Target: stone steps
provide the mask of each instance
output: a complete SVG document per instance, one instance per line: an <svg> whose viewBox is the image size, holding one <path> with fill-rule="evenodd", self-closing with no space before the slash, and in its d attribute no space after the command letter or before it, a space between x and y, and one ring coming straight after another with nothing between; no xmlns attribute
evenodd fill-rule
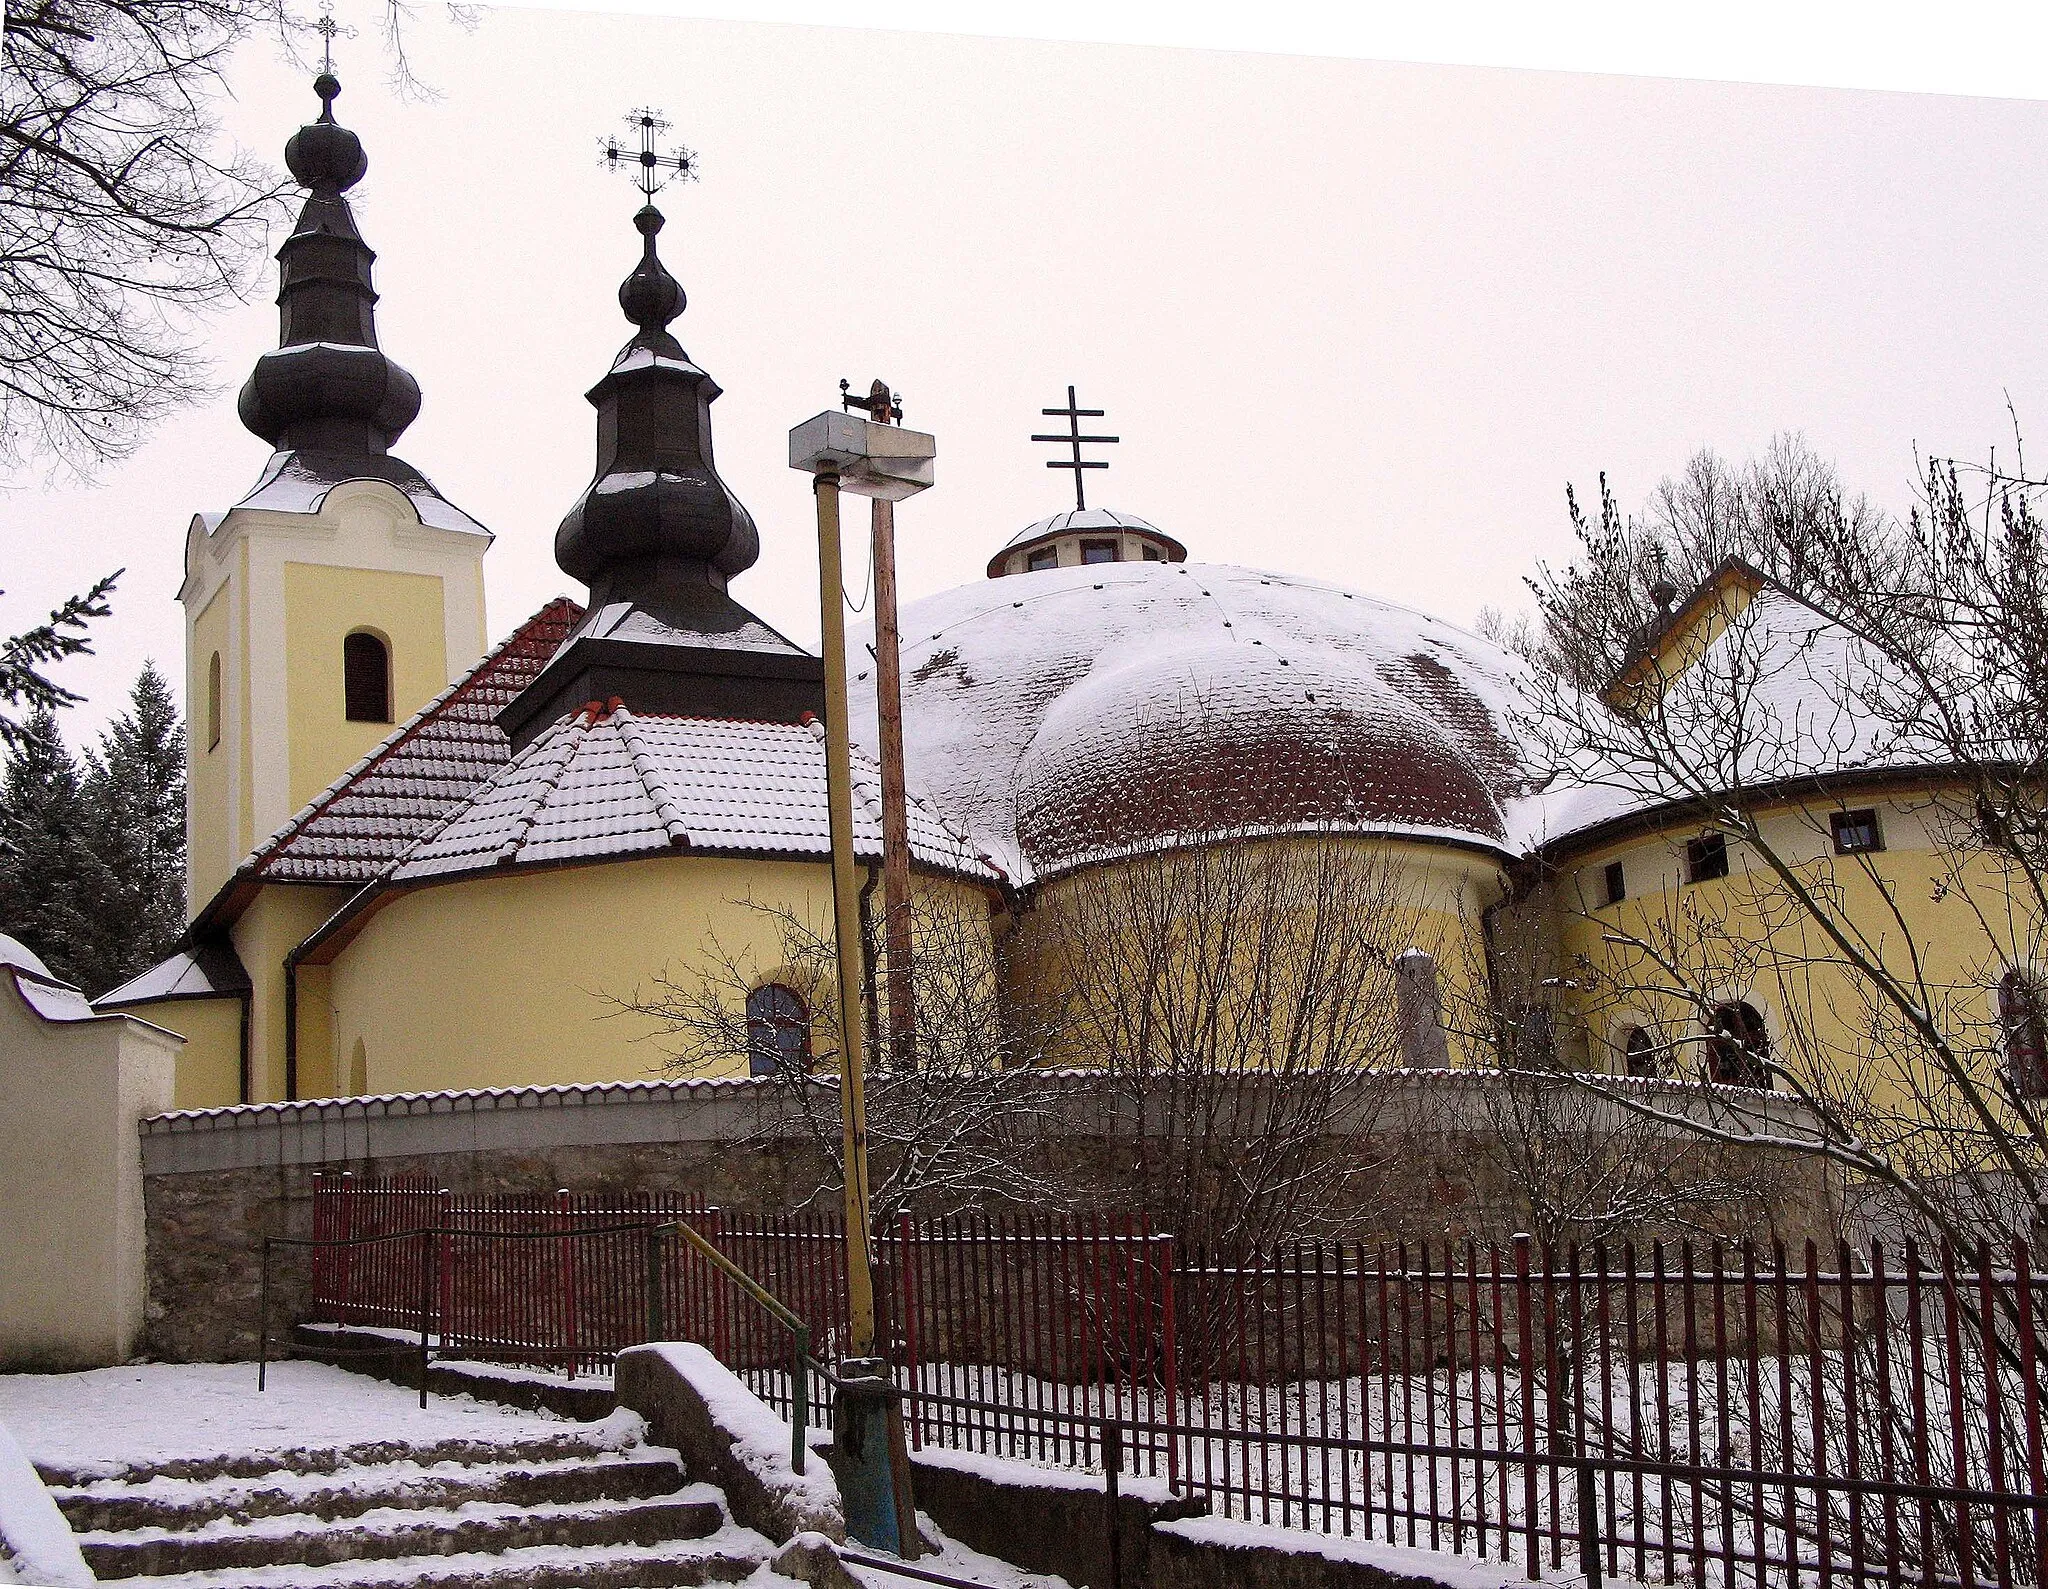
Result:
<svg viewBox="0 0 2048 1589"><path fill-rule="evenodd" d="M45 1473L95 1575L143 1589L611 1589L739 1581L751 1575L771 1553L767 1540L730 1522L719 1490L690 1482L672 1453L640 1444L633 1419L494 1440L467 1438L418 1443L369 1442L304 1451L139 1462L115 1468Z"/></svg>
<svg viewBox="0 0 2048 1589"><path fill-rule="evenodd" d="M338 1478L334 1472L284 1473L209 1481L160 1477L137 1484L114 1480L51 1492L68 1522L77 1533L150 1529L191 1530L223 1518L242 1520L297 1514L331 1521L386 1507L456 1507L472 1501L499 1501L523 1505L650 1497L675 1491L682 1476L670 1458L608 1453L527 1463L398 1462L367 1467L353 1480Z"/></svg>
<svg viewBox="0 0 2048 1589"><path fill-rule="evenodd" d="M501 1553L347 1562L321 1567L230 1569L128 1582L151 1589L670 1589L679 1586L740 1582L755 1573L764 1561L763 1542L749 1536L734 1545L712 1540L693 1545L596 1547L570 1551L554 1547L509 1550Z"/></svg>
<svg viewBox="0 0 2048 1589"><path fill-rule="evenodd" d="M387 1507L336 1523L288 1514L255 1522L224 1517L197 1530L148 1529L89 1533L78 1538L81 1552L100 1579L147 1577L234 1567L289 1565L324 1566L335 1562L382 1558L487 1553L543 1546L651 1545L706 1537L719 1529L724 1519L717 1501L662 1498L529 1506L474 1501L457 1508Z"/></svg>

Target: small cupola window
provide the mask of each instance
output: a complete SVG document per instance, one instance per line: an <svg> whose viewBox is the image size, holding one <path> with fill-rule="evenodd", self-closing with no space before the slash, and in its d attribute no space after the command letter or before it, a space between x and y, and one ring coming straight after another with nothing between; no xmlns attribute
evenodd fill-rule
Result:
<svg viewBox="0 0 2048 1589"><path fill-rule="evenodd" d="M390 653L385 641L373 633L359 631L346 636L343 643L345 718L352 722L389 723L392 719Z"/></svg>

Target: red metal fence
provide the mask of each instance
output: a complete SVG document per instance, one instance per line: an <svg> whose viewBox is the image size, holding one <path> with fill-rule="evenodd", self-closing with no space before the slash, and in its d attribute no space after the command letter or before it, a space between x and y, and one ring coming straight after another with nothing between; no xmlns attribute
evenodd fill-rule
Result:
<svg viewBox="0 0 2048 1589"><path fill-rule="evenodd" d="M1119 1219L1016 1217L886 1225L876 1233L877 1288L912 1440L1070 1465L1096 1464L1102 1420L1117 1419L1136 1465L1231 1516L1519 1561L1531 1577L1568 1566L1697 1585L1919 1584L1931 1589L2048 1584L2043 1436L2044 1294L2025 1242L2003 1253L1769 1250L1678 1247L1554 1254L1530 1245L1443 1250L1310 1241L1247 1257L1223 1255ZM647 1327L602 1298L633 1293L631 1265L560 1256L518 1286L455 1265L445 1311L460 1322L522 1305L519 1324L459 1322L460 1338L479 1351L594 1364ZM825 1357L846 1328L843 1244L832 1216L739 1216L675 1209L805 1320ZM777 1405L787 1405L783 1347L679 1263L659 1273L669 1328L707 1344ZM413 1189L325 1186L320 1197L400 1221L423 1212ZM377 1282L357 1277L347 1307L404 1312L419 1280L397 1260ZM645 1217L645 1208L579 1205L568 1218Z"/></svg>

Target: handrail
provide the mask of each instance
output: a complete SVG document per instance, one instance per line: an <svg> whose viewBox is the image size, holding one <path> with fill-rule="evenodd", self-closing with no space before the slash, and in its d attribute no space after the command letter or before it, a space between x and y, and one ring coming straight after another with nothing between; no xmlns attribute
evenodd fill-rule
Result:
<svg viewBox="0 0 2048 1589"><path fill-rule="evenodd" d="M267 1388L270 1257L273 1246L336 1248L439 1237L499 1240L561 1240L584 1236L644 1234L647 1240L647 1338L650 1343L660 1340L665 1329L660 1244L663 1235L676 1235L792 1335L791 1380L792 1467L798 1476L806 1473L810 1378L814 1375L837 1387L839 1379L810 1356L810 1329L801 1318L695 1229L678 1219L652 1223L599 1225L558 1230L494 1231L439 1224L360 1236L326 1237L264 1235L259 1290L259 1393ZM438 1292L439 1245L428 1245L418 1325L421 1406L426 1404L433 1299ZM446 1321L441 1335L446 1353Z"/></svg>

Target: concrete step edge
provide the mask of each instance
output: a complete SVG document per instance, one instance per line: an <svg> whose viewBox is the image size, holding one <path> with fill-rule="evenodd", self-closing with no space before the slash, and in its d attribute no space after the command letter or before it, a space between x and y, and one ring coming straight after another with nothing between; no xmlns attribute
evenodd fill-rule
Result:
<svg viewBox="0 0 2048 1589"><path fill-rule="evenodd" d="M439 1506L496 1499L518 1504L621 1498L619 1490L632 1490L632 1498L649 1498L682 1489L687 1477L671 1453L645 1447L536 1462L438 1463L402 1462L303 1474L282 1472L257 1477L199 1480L158 1477L140 1484L111 1480L54 1490L52 1496L77 1533L99 1533L148 1528L190 1530L222 1517L246 1518L303 1514L330 1521L382 1508Z"/></svg>
<svg viewBox="0 0 2048 1589"><path fill-rule="evenodd" d="M386 1519L374 1513L332 1525L295 1528L242 1524L229 1520L192 1531L138 1530L89 1534L78 1539L87 1562L101 1578L130 1578L242 1568L330 1565L337 1562L468 1553L496 1554L531 1547L596 1547L625 1544L654 1545L711 1538L727 1522L720 1503L699 1494L613 1502L600 1501L525 1508L474 1502L457 1509L400 1509ZM265 1522L282 1525L292 1520L289 1514Z"/></svg>

